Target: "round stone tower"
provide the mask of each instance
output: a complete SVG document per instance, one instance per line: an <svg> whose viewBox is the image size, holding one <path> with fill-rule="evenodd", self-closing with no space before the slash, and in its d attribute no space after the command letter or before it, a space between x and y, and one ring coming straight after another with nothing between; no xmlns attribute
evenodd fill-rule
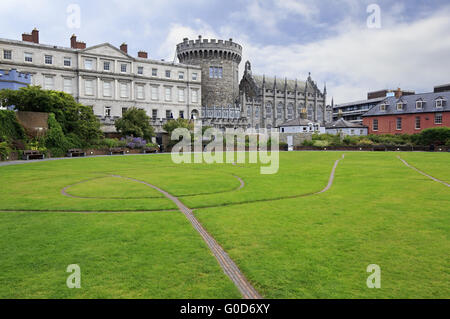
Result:
<svg viewBox="0 0 450 319"><path fill-rule="evenodd" d="M201 66L202 70L202 105L208 107L212 107L216 106L221 107L233 105L238 100L239 94L239 67L242 57L242 47L231 39L227 41L212 39L204 39L200 36L196 41L187 38L183 39L183 42L177 45L177 56L180 62L186 64Z"/></svg>

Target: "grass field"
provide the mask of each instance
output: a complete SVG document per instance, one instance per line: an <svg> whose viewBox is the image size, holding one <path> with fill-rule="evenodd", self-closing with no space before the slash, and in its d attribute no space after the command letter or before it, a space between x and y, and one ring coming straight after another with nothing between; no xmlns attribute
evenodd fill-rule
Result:
<svg viewBox="0 0 450 319"><path fill-rule="evenodd" d="M450 154L408 153L346 153L337 168L333 186L325 193L313 195L327 185L333 164L345 153L340 152L280 152L280 169L277 175L260 175L259 164L243 164L239 166L228 164L173 164L169 155L103 157L55 161L0 167L0 180L3 186L0 195L0 259L0 298L240 298L240 293L224 273L204 242L173 203L155 190L126 177L153 184L176 196L192 210L204 227L226 251L261 295L266 298L450 298L450 264L448 254L450 247L450 189L416 172L397 159L397 154L415 167L443 181L450 182ZM66 267L70 264L79 264L82 272L82 289L68 289ZM382 289L367 289L368 264L377 264L381 267ZM241 190L238 177L246 183Z"/></svg>

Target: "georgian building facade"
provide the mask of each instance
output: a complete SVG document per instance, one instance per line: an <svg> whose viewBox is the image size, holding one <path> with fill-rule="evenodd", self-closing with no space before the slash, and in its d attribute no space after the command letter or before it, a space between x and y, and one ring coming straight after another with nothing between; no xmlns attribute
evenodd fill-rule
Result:
<svg viewBox="0 0 450 319"><path fill-rule="evenodd" d="M76 37L72 35L70 48L39 44L39 32L34 29L32 34L22 34L23 41L0 39L0 69L16 69L20 72L31 74L31 85L40 85L43 89L63 91L72 95L78 102L92 107L95 115L100 118L105 132L115 132L114 121L122 116L123 112L132 107L144 109L151 118L156 130L160 132L164 123L171 118L187 118L198 117L201 111L201 68L196 66L160 61L149 59L146 52L139 52L137 57L133 57L128 54L126 43L119 48L106 43L86 48L84 43L76 41Z"/></svg>
<svg viewBox="0 0 450 319"><path fill-rule="evenodd" d="M332 107L326 105L326 86L323 92L319 90L315 82L313 82L310 75L305 82L294 80L271 78L252 74L250 62L246 62L245 72L240 84L240 103L242 106L243 117L247 117L248 126L258 129L261 128L272 129L280 126L286 122L295 119L300 118L302 113L306 113L306 117L309 121L323 125L332 121Z"/></svg>

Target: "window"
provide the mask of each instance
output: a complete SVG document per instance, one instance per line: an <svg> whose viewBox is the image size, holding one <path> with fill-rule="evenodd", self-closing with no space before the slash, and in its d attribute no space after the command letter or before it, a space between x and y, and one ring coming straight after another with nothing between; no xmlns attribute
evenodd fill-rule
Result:
<svg viewBox="0 0 450 319"><path fill-rule="evenodd" d="M152 86L151 89L151 96L152 100L156 100L160 99L158 97L158 87Z"/></svg>
<svg viewBox="0 0 450 319"><path fill-rule="evenodd" d="M144 87L143 85L139 85L136 87L137 91L137 98L140 99L144 99Z"/></svg>
<svg viewBox="0 0 450 319"><path fill-rule="evenodd" d="M110 71L110 63L109 61L105 61L103 64L103 70L106 71Z"/></svg>
<svg viewBox="0 0 450 319"><path fill-rule="evenodd" d="M66 57L65 56L64 61L63 63L65 67L71 67L71 59L70 57Z"/></svg>
<svg viewBox="0 0 450 319"><path fill-rule="evenodd" d="M223 71L222 67L210 67L210 78L214 78L221 79L223 76Z"/></svg>
<svg viewBox="0 0 450 319"><path fill-rule="evenodd" d="M423 109L424 102L420 100L421 101L416 101L416 109L420 110L418 109Z"/></svg>
<svg viewBox="0 0 450 319"><path fill-rule="evenodd" d="M105 106L104 111L105 118L106 117L110 117L111 115L111 107L107 106Z"/></svg>
<svg viewBox="0 0 450 319"><path fill-rule="evenodd" d="M144 67L140 66L138 68L138 73L139 75L143 75L144 71Z"/></svg>
<svg viewBox="0 0 450 319"><path fill-rule="evenodd" d="M179 111L179 118L184 119L184 111Z"/></svg>
<svg viewBox="0 0 450 319"><path fill-rule="evenodd" d="M259 107L256 107L255 112L255 117L259 117Z"/></svg>
<svg viewBox="0 0 450 319"><path fill-rule="evenodd" d="M52 76L45 76L44 81L44 88L47 90L53 90L54 88L54 77Z"/></svg>
<svg viewBox="0 0 450 319"><path fill-rule="evenodd" d="M126 73L127 71L127 64L121 64L121 71L122 73Z"/></svg>
<svg viewBox="0 0 450 319"><path fill-rule="evenodd" d="M404 103L401 102L397 103L397 109L398 111L402 111L403 109L403 104Z"/></svg>
<svg viewBox="0 0 450 319"><path fill-rule="evenodd" d="M52 63L53 65L53 57L50 55L45 55L45 60L44 58L45 62L44 60L45 64L51 65Z"/></svg>
<svg viewBox="0 0 450 319"><path fill-rule="evenodd" d="M172 89L170 88L165 88L165 100L167 101L171 101L172 97Z"/></svg>
<svg viewBox="0 0 450 319"><path fill-rule="evenodd" d="M7 60L11 60L12 58L12 51L10 50L5 50L3 51L4 55L3 53L3 58Z"/></svg>
<svg viewBox="0 0 450 319"><path fill-rule="evenodd" d="M111 97L112 95L112 89L111 91L112 83L110 82L103 82L103 96L107 97Z"/></svg>
<svg viewBox="0 0 450 319"><path fill-rule="evenodd" d="M415 129L417 129L417 130L421 128L421 119L419 116L415 118Z"/></svg>
<svg viewBox="0 0 450 319"><path fill-rule="evenodd" d="M293 119L293 109L292 108L288 108L288 118L289 120Z"/></svg>
<svg viewBox="0 0 450 319"><path fill-rule="evenodd" d="M380 111L386 111L387 107L387 105L385 104L381 104L380 107Z"/></svg>
<svg viewBox="0 0 450 319"><path fill-rule="evenodd" d="M181 88L178 89L179 98L179 102L184 102L185 100L185 90Z"/></svg>
<svg viewBox="0 0 450 319"><path fill-rule="evenodd" d="M70 94L72 94L72 79L70 78L64 78L63 80L64 92Z"/></svg>
<svg viewBox="0 0 450 319"><path fill-rule="evenodd" d="M197 81L198 76L197 73L192 73L192 79L193 81Z"/></svg>
<svg viewBox="0 0 450 319"><path fill-rule="evenodd" d="M398 130L402 130L402 118L397 118L396 123L396 129Z"/></svg>
<svg viewBox="0 0 450 319"><path fill-rule="evenodd" d="M171 112L171 110L166 110L166 119L170 119L174 117L173 116Z"/></svg>
<svg viewBox="0 0 450 319"><path fill-rule="evenodd" d="M85 69L90 70L92 70L93 66L93 61L90 59L86 59L84 62Z"/></svg>
<svg viewBox="0 0 450 319"><path fill-rule="evenodd" d="M184 78L184 72L179 72L178 74L179 80L183 80Z"/></svg>
<svg viewBox="0 0 450 319"><path fill-rule="evenodd" d="M277 119L282 119L282 109L283 108L279 107L277 109Z"/></svg>
<svg viewBox="0 0 450 319"><path fill-rule="evenodd" d="M33 54L31 53L24 53L24 61L27 62L32 63L33 61Z"/></svg>
<svg viewBox="0 0 450 319"><path fill-rule="evenodd" d="M435 116L435 124L442 124L442 113L436 113Z"/></svg>
<svg viewBox="0 0 450 319"><path fill-rule="evenodd" d="M158 117L158 110L157 109L153 109L152 112L152 118L155 119Z"/></svg>
<svg viewBox="0 0 450 319"><path fill-rule="evenodd" d="M435 102L436 109L437 108L442 108L444 105L444 100L442 99L437 99Z"/></svg>
<svg viewBox="0 0 450 319"><path fill-rule="evenodd" d="M85 95L92 95L94 94L93 85L93 80L85 80Z"/></svg>
<svg viewBox="0 0 450 319"><path fill-rule="evenodd" d="M128 96L128 85L125 83L121 83L120 86L120 97L123 98L127 98Z"/></svg>
<svg viewBox="0 0 450 319"><path fill-rule="evenodd" d="M373 122L373 131L378 131L379 127L378 126L378 119L374 119Z"/></svg>
<svg viewBox="0 0 450 319"><path fill-rule="evenodd" d="M192 103L198 103L198 90L192 90Z"/></svg>
<svg viewBox="0 0 450 319"><path fill-rule="evenodd" d="M157 70L158 69L154 68L152 70L152 76L157 76Z"/></svg>
<svg viewBox="0 0 450 319"><path fill-rule="evenodd" d="M171 71L170 70L166 70L165 73L166 78L170 78L171 76Z"/></svg>

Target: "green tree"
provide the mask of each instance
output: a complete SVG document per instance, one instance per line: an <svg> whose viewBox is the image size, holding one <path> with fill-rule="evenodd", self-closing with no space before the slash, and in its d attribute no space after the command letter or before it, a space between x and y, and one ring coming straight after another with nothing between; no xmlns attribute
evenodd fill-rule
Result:
<svg viewBox="0 0 450 319"><path fill-rule="evenodd" d="M49 130L45 137L45 147L49 149L53 156L64 156L64 155L70 147L69 143L63 132L61 125L56 121L55 115L52 112L49 116L48 121Z"/></svg>
<svg viewBox="0 0 450 319"><path fill-rule="evenodd" d="M181 139L180 137L178 140L172 140L171 137L174 130L178 128L185 128L189 130L191 132L193 132L194 128L194 126L193 122L186 119L179 118L175 120L170 120L165 124L164 124L163 128L169 135L170 142L169 143L170 146L173 146L178 143ZM193 141L194 137L195 136L191 136L191 141Z"/></svg>
<svg viewBox="0 0 450 319"><path fill-rule="evenodd" d="M155 136L154 128L150 124L150 117L146 114L145 110L140 109L133 107L126 111L121 119L116 120L115 125L116 129L124 136L142 137L148 141L151 141L151 137Z"/></svg>
<svg viewBox="0 0 450 319"><path fill-rule="evenodd" d="M436 128L432 128L426 129L421 132L417 138L417 143L421 145L445 145L450 138L450 127L440 127Z"/></svg>
<svg viewBox="0 0 450 319"><path fill-rule="evenodd" d="M30 86L15 90L0 90L0 102L5 106L9 106L14 105L18 111L42 112L53 113L57 122L60 124L65 135L72 133L77 135L85 145L89 145L91 141L100 138L102 134L99 121L95 116L91 108L78 103L71 95L63 92L43 90L38 86Z"/></svg>

